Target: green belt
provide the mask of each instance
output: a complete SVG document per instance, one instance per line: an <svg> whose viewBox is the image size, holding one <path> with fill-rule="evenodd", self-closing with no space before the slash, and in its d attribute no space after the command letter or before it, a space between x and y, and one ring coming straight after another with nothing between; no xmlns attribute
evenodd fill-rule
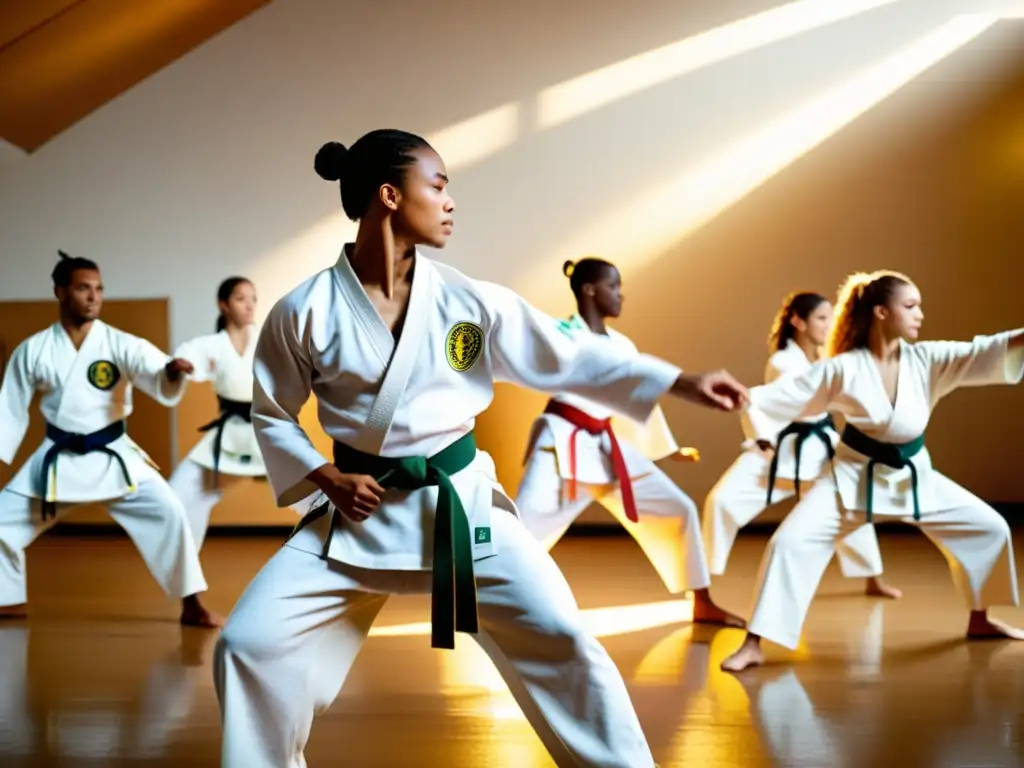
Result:
<svg viewBox="0 0 1024 768"><path fill-rule="evenodd" d="M868 457L866 497L866 520L871 523L873 510L874 468L877 463L882 463L895 469L910 468L915 520L920 520L920 508L918 492L918 475L917 470L911 459L923 449L925 444L924 435L905 443L888 443L875 440L847 423L841 437L842 442L852 449Z"/></svg>
<svg viewBox="0 0 1024 768"><path fill-rule="evenodd" d="M364 453L339 442L334 442L334 462L344 473L371 475L383 488L411 491L434 486L439 488L434 526L432 601L432 647L454 649L454 635L456 631L474 634L478 632L476 589L470 523L460 498L449 477L468 467L475 459L477 452L474 434L470 432L432 457L386 457ZM326 503L311 510L294 529L292 535L332 510L331 529L325 542L322 557L327 558L338 510Z"/></svg>

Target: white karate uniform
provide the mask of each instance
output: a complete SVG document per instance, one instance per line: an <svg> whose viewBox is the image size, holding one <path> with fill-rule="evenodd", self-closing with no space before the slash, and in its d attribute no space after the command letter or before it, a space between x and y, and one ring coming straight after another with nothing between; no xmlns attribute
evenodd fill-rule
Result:
<svg viewBox="0 0 1024 768"><path fill-rule="evenodd" d="M868 350L860 349L820 361L803 374L752 389L748 418L756 436L769 440L778 431L778 423L832 410L845 416L846 422L875 440L899 444L915 440L925 433L932 409L940 399L958 387L1019 383L1024 375L1024 350L1009 350L1008 341L1017 331L977 337L971 342L901 342L897 393L894 405L889 401L877 362ZM840 540L865 525L868 458L841 442L837 448L834 476L823 476L785 519L772 538L762 560L749 631L791 649L797 646L803 622L819 581ZM914 520L910 467L895 469L879 463L874 468L873 515L899 519L920 528L942 551L969 609L981 610L994 605L1019 605L1010 529L1004 519L982 500L933 469L927 447L910 459L919 475L920 520Z"/></svg>
<svg viewBox="0 0 1024 768"><path fill-rule="evenodd" d="M710 572L714 575L723 575L738 532L767 508L767 487L772 457L757 446L757 441L749 436L749 426L745 423L748 438L742 445L743 451L717 482L705 500L702 525L704 545L709 555ZM878 576L884 571L874 525L865 525L837 545L837 554L841 570L845 576L862 578ZM790 499L796 492L796 435L789 435L777 447L778 455L776 482L772 496L772 504ZM827 449L819 437L813 435L804 440L800 460L800 478L801 492L805 492L819 477L831 471ZM769 384L782 376L795 376L806 371L812 364L798 344L790 340L786 347L773 353L766 366L765 382ZM838 445L839 435L829 427L827 433L833 446ZM826 417L822 412L799 421L816 422Z"/></svg>
<svg viewBox="0 0 1024 768"><path fill-rule="evenodd" d="M130 484L116 458L100 451L86 454L60 453L50 471L49 499L57 501L56 518L41 520L41 499L44 494L42 475L44 456L54 442L47 437L0 494L0 606L26 603L25 548L69 510L84 503L105 502L112 518L129 534L156 580L170 597L181 598L207 589L182 505L143 450L125 434L106 446L123 460ZM176 404L183 394L186 380L168 381L164 368L170 358L149 342L96 320L77 351L59 322L32 336L17 346L7 364L0 394L0 461L11 463L29 425L29 409L34 392L41 391L40 409L47 422L69 433L90 434L129 417L134 386L168 407Z"/></svg>
<svg viewBox="0 0 1024 768"><path fill-rule="evenodd" d="M407 315L398 345L372 305L343 253L336 265L315 275L276 303L263 327L255 357L254 424L278 504L287 506L315 490L306 475L326 462L297 423L299 410L313 391L323 429L335 440L365 452L393 457L433 456L472 430L475 417L491 403L495 379L550 392L572 389L644 421L680 373L678 368L646 355L625 357L574 343L557 329L557 323L505 288L471 279L418 254ZM438 487L410 491L388 490L375 512L362 524L339 515L325 560L321 557L332 519L327 515L299 530L250 583L229 618L215 653L215 680L223 716L223 765L230 768L300 768L314 714L324 711L335 698L375 618L389 594L431 591L432 539ZM653 760L619 672L600 644L587 634L571 592L556 565L519 522L515 507L499 485L491 457L479 451L473 463L451 477L475 533L473 541L481 632L474 637L488 653L559 766L651 767Z"/></svg>
<svg viewBox="0 0 1024 768"><path fill-rule="evenodd" d="M190 526L197 549L201 549L208 528L211 511L222 500L225 490L242 478L265 477L266 471L252 424L237 416L230 416L224 425L216 479L213 472L216 428L207 431L171 475L170 484L187 511ZM253 387L253 358L260 329L255 325L249 328L249 340L242 355L235 349L226 330L185 342L175 351L175 357L186 359L193 364L194 370L189 379L199 382L212 381L217 396L237 402L251 402Z"/></svg>
<svg viewBox="0 0 1024 768"><path fill-rule="evenodd" d="M618 416L612 409L571 393L559 392L553 399L567 404L598 420L610 419L632 483L639 524L626 519L620 488L609 457L611 446L607 434L594 435L582 430L575 434L577 491L573 500L569 482L572 477L571 446L575 425L558 415L543 413L533 424L526 451L525 466L515 503L528 530L550 550L580 514L595 500L610 511L638 542L670 592L708 588L710 577L701 537L698 511L695 503L654 463L680 451L660 408L656 408L645 422L637 423ZM628 337L609 328L607 336L593 333L578 314L561 324L562 331L580 343L591 343L614 354L633 356L640 352Z"/></svg>

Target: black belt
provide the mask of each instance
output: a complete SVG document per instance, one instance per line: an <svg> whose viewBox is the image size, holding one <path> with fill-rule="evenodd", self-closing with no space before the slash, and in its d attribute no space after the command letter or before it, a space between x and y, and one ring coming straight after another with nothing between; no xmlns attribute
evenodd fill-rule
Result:
<svg viewBox="0 0 1024 768"><path fill-rule="evenodd" d="M52 466L56 476L56 461L59 454L64 452L82 455L94 452L103 452L115 458L119 464L128 486L135 488L123 458L107 446L125 434L126 429L124 421L118 421L92 433L84 434L67 432L48 422L46 424L46 437L54 442L44 455L41 471L42 491L42 516L44 521L56 515L56 499L50 499L50 471Z"/></svg>
<svg viewBox="0 0 1024 768"><path fill-rule="evenodd" d="M911 459L924 448L925 440L924 435L905 443L888 443L875 440L847 423L842 435L842 442L852 449L868 457L866 485L866 520L871 523L873 510L874 467L878 462L896 469L911 468L911 483L914 509L913 518L920 521L920 509L918 491L918 475L917 470Z"/></svg>
<svg viewBox="0 0 1024 768"><path fill-rule="evenodd" d="M834 457L834 448L827 430L834 429L834 424L831 414L818 421L814 422L794 422L787 426L777 437L774 454L770 466L767 493L767 504L772 505L772 496L778 468L779 452L783 441L787 436L796 435L794 482L797 500L801 495L800 485L800 467L802 447L805 441L812 436L818 437L825 444L830 462Z"/></svg>
<svg viewBox="0 0 1024 768"><path fill-rule="evenodd" d="M224 429L227 422L232 416L244 419L248 423L252 424L251 409L251 402L229 400L218 395L218 400L220 411L219 417L199 428L198 432L206 432L216 428L212 451L213 459L213 470L214 482L218 482L219 472L219 463ZM243 462L251 460L251 456L244 455L240 458Z"/></svg>

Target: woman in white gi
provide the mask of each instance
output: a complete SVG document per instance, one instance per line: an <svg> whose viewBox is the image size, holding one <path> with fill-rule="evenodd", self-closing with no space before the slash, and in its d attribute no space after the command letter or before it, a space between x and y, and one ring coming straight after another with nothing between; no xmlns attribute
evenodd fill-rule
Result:
<svg viewBox="0 0 1024 768"><path fill-rule="evenodd" d="M103 299L103 287L98 266L90 260L63 255L52 275L60 310L59 322L19 343L7 364L0 393L0 461L11 463L29 425L29 408L34 394L41 391L40 409L46 420L46 438L0 495L0 616L26 615L25 548L76 505L104 501L112 518L129 534L156 580L168 594L182 600L181 623L212 628L221 622L203 607L197 594L207 589L183 506L142 449L127 436L124 423L131 413L133 388L137 388L171 408L181 399L191 365L185 360L170 358L147 341L104 324L99 318Z"/></svg>
<svg viewBox="0 0 1024 768"><path fill-rule="evenodd" d="M219 287L217 297L220 312L214 334L199 337L184 343L174 352L177 358L188 360L194 368L190 378L195 381L213 381L221 415L200 429L205 434L175 470L169 482L185 507L197 549L201 549L208 527L211 510L220 502L227 487L244 479L265 477L266 471L255 436L250 415L253 385L252 366L259 329L254 323L256 300L255 288L247 278L235 276L224 280Z"/></svg>
<svg viewBox="0 0 1024 768"><path fill-rule="evenodd" d="M327 708L336 696L376 616L391 593L432 593L432 645L452 649L455 631L471 633L491 657L558 765L650 768L654 762L620 675L603 648L587 634L570 590L551 558L523 527L495 477L493 460L474 446L473 419L491 403L496 378L551 392L574 390L643 422L664 393L732 411L744 402L745 390L726 374L685 375L663 360L573 343L552 320L503 287L471 279L416 252L419 244L442 248L453 230L453 209L444 162L422 138L387 129L366 134L348 150L334 142L321 148L314 165L323 178L340 181L343 209L360 226L355 243L345 245L336 264L302 283L273 306L262 328L254 363L253 422L278 503L286 506L320 489L329 501L310 510L287 543L250 583L233 610L215 652L215 676L224 732L222 762L231 768L300 768L314 714ZM312 391L317 396L320 424L334 440L334 462L326 462L299 425L298 414Z"/></svg>
<svg viewBox="0 0 1024 768"><path fill-rule="evenodd" d="M831 472L831 456L839 439L830 414L816 414L784 426L773 440L745 440L741 454L722 476L706 498L703 513L703 536L712 575L723 575L738 532L772 504L800 495L824 473ZM770 383L784 375L796 375L805 371L819 358L833 320L833 307L825 296L811 292L795 292L786 297L773 323L768 342L771 355L765 369L765 383ZM837 555L842 573L849 578L866 578L866 595L898 599L902 592L882 581L882 560L874 527L865 525L837 545Z"/></svg>
<svg viewBox="0 0 1024 768"><path fill-rule="evenodd" d="M840 291L837 318L828 340L828 356L797 377L786 377L752 390L747 415L756 438L771 440L778 431L778 424L828 411L840 412L847 420L836 455L833 477L825 475L810 489L776 531L764 554L747 636L740 649L721 664L729 672L762 663L761 637L791 649L797 646L805 616L822 575L839 542L882 514L919 527L942 551L970 612L967 638L1008 637L1024 640L1024 633L987 616L987 607L1019 603L1010 529L1002 517L980 499L933 469L924 438L931 411L941 398L959 387L1019 383L1024 375L1024 329L977 337L970 342L916 342L923 317L920 292L907 277L891 272L853 275Z"/></svg>
<svg viewBox="0 0 1024 768"><path fill-rule="evenodd" d="M718 607L709 596L710 576L700 533L698 507L654 462L669 456L684 458L658 406L643 425L624 424L615 417L612 409L565 391L554 396L533 426L527 447L524 472L515 502L526 528L550 550L576 518L594 501L604 504L645 550L670 593L694 592L693 621L743 627L746 622ZM620 317L622 307L621 276L616 267L606 260L590 257L563 265L577 303L577 313L559 326L573 339L616 349L627 356L640 354L631 339L605 325L607 319Z"/></svg>

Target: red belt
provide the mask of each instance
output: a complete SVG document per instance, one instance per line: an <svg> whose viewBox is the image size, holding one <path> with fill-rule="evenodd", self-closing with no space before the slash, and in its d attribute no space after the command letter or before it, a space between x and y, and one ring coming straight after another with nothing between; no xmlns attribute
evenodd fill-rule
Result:
<svg viewBox="0 0 1024 768"><path fill-rule="evenodd" d="M576 500L577 480L576 437L581 430L595 436L607 433L611 448L610 458L614 475L619 482L625 514L630 521L638 523L638 516L631 482L623 455L611 425L611 419L597 419L579 409L560 401L549 400L544 413L557 416L571 423L575 428L570 437L569 456L570 468L569 495L571 502Z"/></svg>

